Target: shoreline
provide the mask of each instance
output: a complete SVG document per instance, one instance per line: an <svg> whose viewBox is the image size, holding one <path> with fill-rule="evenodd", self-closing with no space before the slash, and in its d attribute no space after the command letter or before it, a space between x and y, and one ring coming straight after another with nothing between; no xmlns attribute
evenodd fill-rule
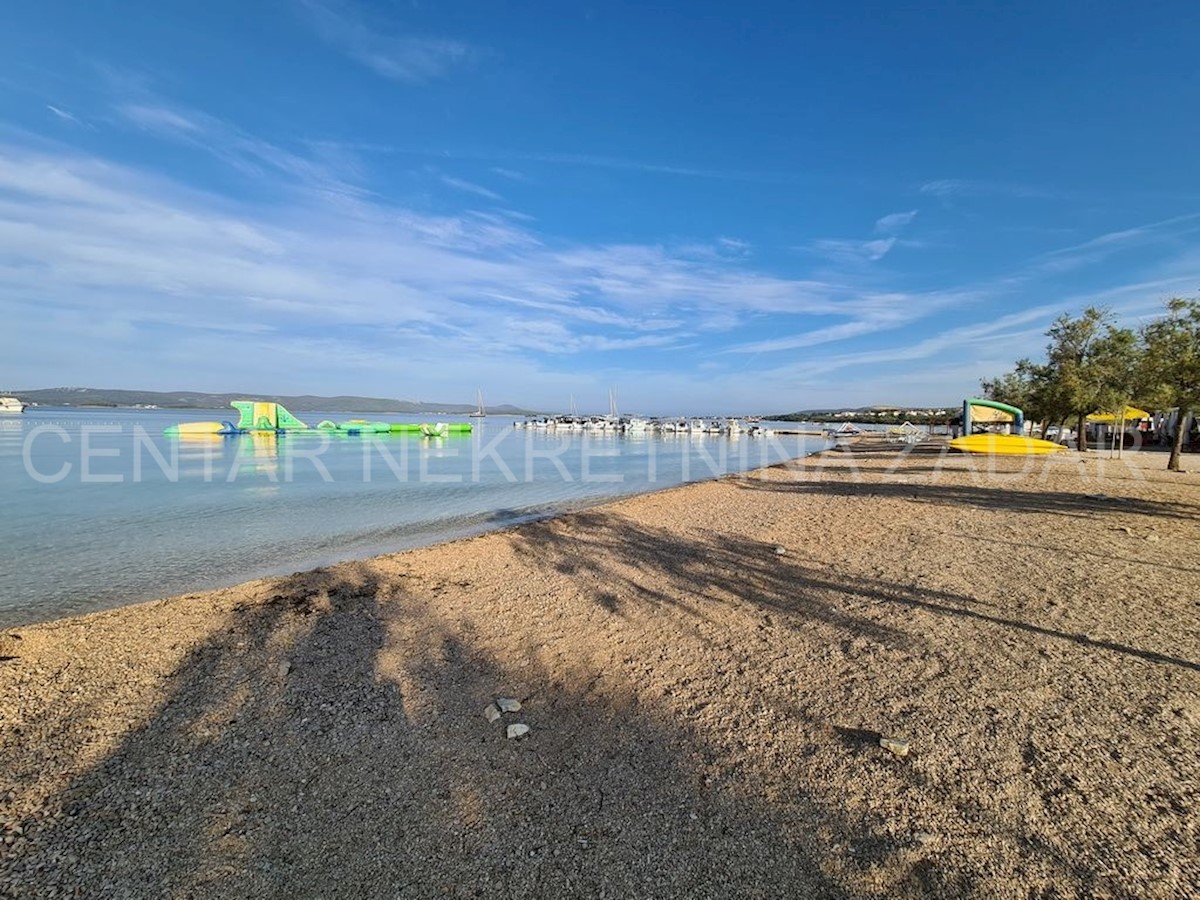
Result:
<svg viewBox="0 0 1200 900"><path fill-rule="evenodd" d="M424 523L415 529L419 536L410 542L399 538L387 546L359 537L353 543L370 543L367 547L348 550L345 556L336 551L326 554L314 554L301 562L298 569L286 565L257 568L258 574L247 572L195 583L194 587L164 595L156 594L129 601L90 600L90 610L70 612L51 611L48 617L38 614L35 607L27 606L0 607L0 629L21 628L194 594L213 592L264 579L284 577L347 563L366 562L372 559L465 540L529 523L551 519L636 497L732 477L749 477L762 466L742 471L711 475L695 480L593 497L583 497L551 504L539 503L517 509L520 515L508 516L498 524L491 524L499 514L514 512L503 507L472 515L452 527L437 528L438 522ZM828 450L824 448L767 467L792 464ZM375 534L386 535L389 529L379 529Z"/></svg>
<svg viewBox="0 0 1200 900"><path fill-rule="evenodd" d="M436 545L0 631L0 723L0 890L103 885L134 896L402 892L415 897L500 892L681 896L800 893L821 896L952 893L1184 893L1200 879L1189 812L1200 799L1200 631L1195 610L1200 477L1157 471L1158 458L1109 460L1064 453L1024 466L866 441L760 469L611 500L590 508ZM492 726L481 712L494 697L520 698L524 710ZM880 735L910 742L903 758L879 747ZM506 741L503 724L529 724L528 737Z"/></svg>

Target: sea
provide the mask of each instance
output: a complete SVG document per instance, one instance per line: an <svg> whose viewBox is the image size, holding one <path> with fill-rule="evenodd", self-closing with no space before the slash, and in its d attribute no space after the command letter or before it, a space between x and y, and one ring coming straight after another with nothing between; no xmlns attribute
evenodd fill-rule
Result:
<svg viewBox="0 0 1200 900"><path fill-rule="evenodd" d="M828 445L822 437L780 434L766 436L566 434L519 428L513 418L378 416L372 422L472 421L472 434L435 439L403 434L341 435L313 431L182 438L163 435L165 427L179 422L237 419L233 410L140 410L36 407L19 416L0 417L0 628L26 624L417 547L546 517L628 495L719 477L811 454ZM304 421L347 420L348 414L303 413ZM781 422L782 429L817 428Z"/></svg>

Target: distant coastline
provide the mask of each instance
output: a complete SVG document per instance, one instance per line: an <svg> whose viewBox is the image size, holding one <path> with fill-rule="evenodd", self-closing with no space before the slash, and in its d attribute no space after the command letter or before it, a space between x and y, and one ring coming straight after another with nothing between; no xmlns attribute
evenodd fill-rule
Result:
<svg viewBox="0 0 1200 900"><path fill-rule="evenodd" d="M417 401L350 395L325 396L264 394L252 391L215 393L192 391L159 391L73 387L4 391L33 407L40 406L109 409L226 409L233 400L252 398L281 403L294 412L438 415L467 415L477 410L477 404ZM847 421L885 425L909 421L915 424L942 424L957 413L957 407L864 406L855 408L809 409L785 413L755 412L758 418L780 422L836 422ZM523 407L507 404L487 404L487 414L495 416L532 416L556 411Z"/></svg>
<svg viewBox="0 0 1200 900"><path fill-rule="evenodd" d="M168 392L78 387L62 387L10 392L25 403L40 406L60 406L84 408L179 409L225 409L231 401L250 397L282 403L294 412L318 412L397 413L440 415L464 415L477 409L473 403L438 403L346 395L326 397L311 395L274 395L251 392L229 393L213 393L189 391L174 391ZM497 415L532 415L534 411L506 404L488 406L489 413Z"/></svg>

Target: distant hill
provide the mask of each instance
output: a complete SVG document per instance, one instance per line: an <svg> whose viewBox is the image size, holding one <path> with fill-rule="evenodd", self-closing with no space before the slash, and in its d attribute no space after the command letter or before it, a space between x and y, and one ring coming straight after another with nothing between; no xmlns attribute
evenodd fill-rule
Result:
<svg viewBox="0 0 1200 900"><path fill-rule="evenodd" d="M810 422L815 421L847 421L886 424L898 424L904 421L923 424L933 424L945 421L955 415L961 407L932 407L876 405L852 408L833 408L804 410L791 413L764 416L770 420Z"/></svg>
<svg viewBox="0 0 1200 900"><path fill-rule="evenodd" d="M187 391L162 392L74 387L65 387L13 392L23 402L50 406L155 407L171 409L226 409L233 400L252 399L279 402L293 412L409 413L416 414L466 414L476 410L475 404L433 403L343 395L332 397L305 395L294 396L257 394L253 392L231 393L211 393ZM491 415L528 415L532 412L507 404L486 407Z"/></svg>

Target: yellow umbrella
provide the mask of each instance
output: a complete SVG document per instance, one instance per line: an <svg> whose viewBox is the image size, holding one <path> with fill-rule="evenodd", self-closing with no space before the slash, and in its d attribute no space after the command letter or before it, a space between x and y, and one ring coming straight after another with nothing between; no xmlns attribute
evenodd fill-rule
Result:
<svg viewBox="0 0 1200 900"><path fill-rule="evenodd" d="M1120 417L1110 413L1096 412L1086 417L1086 421L1091 423L1110 424L1117 422ZM1144 410L1130 406L1127 406L1124 411L1123 417L1125 421L1137 421L1143 419L1149 419L1152 415Z"/></svg>

